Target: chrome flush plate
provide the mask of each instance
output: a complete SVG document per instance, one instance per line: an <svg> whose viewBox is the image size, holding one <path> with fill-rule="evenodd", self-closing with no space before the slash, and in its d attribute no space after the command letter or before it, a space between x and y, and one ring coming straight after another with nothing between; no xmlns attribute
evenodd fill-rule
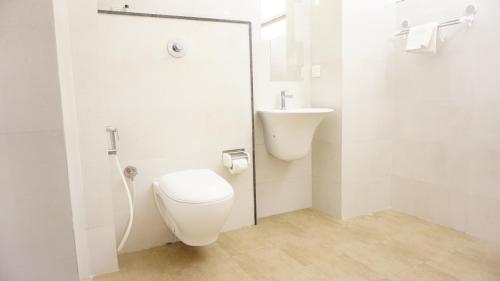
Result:
<svg viewBox="0 0 500 281"><path fill-rule="evenodd" d="M170 55L175 58L181 58L185 56L187 51L186 45L177 40L174 40L167 43L167 49Z"/></svg>

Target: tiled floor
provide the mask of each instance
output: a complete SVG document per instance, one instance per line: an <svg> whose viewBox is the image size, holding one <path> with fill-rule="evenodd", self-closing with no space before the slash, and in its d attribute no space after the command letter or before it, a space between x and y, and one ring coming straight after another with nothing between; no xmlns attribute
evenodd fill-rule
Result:
<svg viewBox="0 0 500 281"><path fill-rule="evenodd" d="M346 221L339 221L316 211L309 209L262 219L257 227L250 227L222 234L217 242L208 247L194 248L177 243L137 253L120 256L121 272L98 277L96 281L117 281L224 280L237 281L252 280L321 281L325 280L354 281L435 281L500 281L500 247L447 228L432 224L423 220L394 211L384 211Z"/></svg>

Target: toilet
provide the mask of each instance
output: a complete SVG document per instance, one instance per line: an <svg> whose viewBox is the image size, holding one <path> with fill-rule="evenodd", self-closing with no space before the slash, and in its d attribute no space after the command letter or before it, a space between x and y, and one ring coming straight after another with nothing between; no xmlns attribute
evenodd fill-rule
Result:
<svg viewBox="0 0 500 281"><path fill-rule="evenodd" d="M161 177L154 182L154 195L155 201L161 216L169 228L175 235L180 240L184 243L191 246L202 246L210 244L216 241L222 228L226 221L229 215L233 204L234 194L232 186L224 179L212 171L205 169L198 170L189 170L167 174Z"/></svg>

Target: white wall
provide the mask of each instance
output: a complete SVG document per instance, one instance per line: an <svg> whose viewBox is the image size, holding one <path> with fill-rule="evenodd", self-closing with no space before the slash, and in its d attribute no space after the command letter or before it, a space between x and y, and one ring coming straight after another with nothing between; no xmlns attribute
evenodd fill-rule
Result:
<svg viewBox="0 0 500 281"><path fill-rule="evenodd" d="M78 280L77 260L70 195L70 183L68 175L61 107L61 91L65 89L59 76L54 21L54 13L52 1L1 1L0 6L0 104L0 183L1 190L0 203L2 210L0 217L2 228L0 232L0 279L10 281L47 280Z"/></svg>
<svg viewBox="0 0 500 281"><path fill-rule="evenodd" d="M342 2L342 34L341 38L342 48L341 62L342 90L342 217L347 218L372 212L389 206L480 237L499 242L500 232L500 194L498 188L500 171L499 120L500 99L497 94L500 85L498 81L500 34L500 21L496 15L500 12L500 3L490 0L476 1L479 11L475 24L470 30L464 26L443 28L444 41L437 55L416 55L404 53L404 38L393 39L391 34L400 27L400 21L409 20L412 25L455 18L463 14L468 1L406 1L397 5L374 1L351 0ZM334 183L335 177L330 178L326 184L315 184L322 175L319 167L328 166L327 156L332 145L319 145L323 129L328 126L326 132L333 133L335 127L325 122L317 133L313 158L313 163L314 194L327 195ZM312 64L322 63L323 56L334 57L335 48L330 52L322 50L323 45L335 45L327 39L314 40L317 27L322 29L317 37L325 36L322 32L332 32L332 28L336 13L330 8L329 17L321 17L323 9L318 9L315 20L313 17ZM312 80L313 104L323 106L328 104L333 95L324 94L334 88L335 78ZM333 208L337 201L328 198L321 206L314 205L323 210ZM338 170L330 166L329 172ZM327 3L318 2L320 7Z"/></svg>
<svg viewBox="0 0 500 281"><path fill-rule="evenodd" d="M74 85L72 53L68 14L69 10L66 0L54 0L54 14L58 62L58 71L61 90L61 98L64 133L66 148L67 163L70 189L73 220L73 224L78 265L78 269L80 280L90 280L91 275L90 260L86 228L86 217L83 184L81 170L81 160L79 148L78 126Z"/></svg>
<svg viewBox="0 0 500 281"><path fill-rule="evenodd" d="M294 96L294 100L290 102L290 106L306 106L310 105L309 90L309 78L306 74L304 81L296 82L270 82L270 49L269 42L260 40L259 14L260 8L260 1L246 1L239 3L232 1L225 4L211 5L211 9L198 10L200 6L192 3L183 7L178 5L172 5L168 2L161 4L141 1L136 3L128 2L131 6L132 10L184 15L216 17L249 20L253 21L254 61L255 105L256 109L275 108L279 106L279 95L281 90L288 89ZM269 155L266 151L262 134L262 126L260 120L256 117L256 144L258 212L260 217L303 208L311 207L311 160L310 156L303 160L289 163L278 160ZM305 37L306 71L309 67L309 47L308 38ZM114 1L101 1L99 7L105 9L118 2ZM281 200L281 204L276 204L275 198L284 198L288 200ZM308 27L304 27L306 37L308 37Z"/></svg>
<svg viewBox="0 0 500 281"><path fill-rule="evenodd" d="M304 51L304 68L305 76L303 81L270 82L270 46L269 41L263 41L260 37L260 1L220 1L216 3L194 0L181 2L175 1L149 1L127 1L132 11L136 11L194 16L211 17L252 21L253 31L254 94L256 110L274 108L279 108L279 98L281 90L287 90L295 96L289 103L291 107L306 107L310 105L310 78L309 74L310 62L309 30L308 25L300 26L301 31L305 38ZM304 159L290 163L276 159L267 153L265 148L261 121L256 115L256 133L257 205L259 218L279 213L310 207L312 203L311 155ZM99 8L108 10L111 6L123 4L123 1L109 0L100 0ZM301 22L309 22L307 10ZM304 0L302 4L308 9L310 0ZM276 198L281 198L278 205Z"/></svg>
<svg viewBox="0 0 500 281"><path fill-rule="evenodd" d="M391 35L402 20L409 20L413 25L455 18L463 14L468 1L406 1L398 5L369 1L343 1L342 17L342 211L343 218L369 213L389 206L480 237L498 242L500 237L499 196L498 190L500 154L498 116L500 101L497 95L499 84L496 73L500 66L497 51L500 46L499 20L496 16L500 10L500 3L490 0L476 1L479 11L476 22L471 29L461 26L443 29L444 42L436 55L412 55L404 52L405 39L394 39ZM322 147L317 153L324 155L328 148Z"/></svg>
<svg viewBox="0 0 500 281"><path fill-rule="evenodd" d="M81 169L81 174L84 192L86 223L85 221L86 237L88 242L90 261L90 274L95 274L118 270L115 241L115 231L113 215L112 196L109 176L111 167L100 164L107 163L108 157L103 153L103 149L106 145L105 135L101 135L102 128L95 126L82 126L81 121L89 117L80 113L81 107L79 100L84 97L95 93L98 79L97 75L99 46L97 42L97 1L72 0L67 3L69 7L69 25L71 40L72 62L73 66L76 107L77 114L75 118L78 123L77 132L72 132L72 137L76 137L78 144L81 148L84 143L89 141L93 144L90 153L88 146L86 152L80 149ZM100 138L91 137L96 135ZM72 109L64 108L69 111Z"/></svg>
<svg viewBox="0 0 500 281"><path fill-rule="evenodd" d="M343 93L342 114L342 217L347 218L368 213L390 207L390 175L392 167L391 153L392 149L392 102L388 94L386 73L387 69L386 63L390 43L389 39L394 29L394 6L386 1L358 0L343 1L342 13L343 79L342 89Z"/></svg>
<svg viewBox="0 0 500 281"><path fill-rule="evenodd" d="M312 206L312 180L311 155L297 161L287 162L275 158L268 153L265 146L263 128L260 118L256 115L256 150L257 194L257 208L259 217L264 217L272 215L310 207ZM310 94L310 32L308 24L296 26L304 37L304 81L277 81L271 82L270 55L270 41L261 40L258 25L254 31L254 71L256 87L255 94L255 110L266 109L275 109L280 107L280 94L282 90L287 90L294 98L287 100L287 106L291 108L298 107L307 107L311 105ZM303 18L297 18L297 23L308 23L310 2L305 0L301 2L305 9ZM260 22L257 15L256 23Z"/></svg>
<svg viewBox="0 0 500 281"><path fill-rule="evenodd" d="M311 8L311 65L321 66L321 77L311 78L311 98L313 107L325 107L335 109L334 113L330 114L320 125L316 133L313 144L312 163L313 187L313 207L339 218L341 217L341 121L342 97L342 0L332 0L328 1L314 1Z"/></svg>
<svg viewBox="0 0 500 281"><path fill-rule="evenodd" d="M347 1L315 1L312 7L311 29L312 39L312 65L321 65L321 77L312 79L311 90L312 106L334 108L336 113L330 115L321 125L316 133L313 148L313 207L340 218L349 218L390 207L390 173L392 168L391 157L392 101L387 93L386 64L389 44L388 35L392 33L394 18L393 5L386 2L363 0L351 0Z"/></svg>
<svg viewBox="0 0 500 281"><path fill-rule="evenodd" d="M108 163L108 156L102 153L107 143L101 125L111 123L104 116L103 100L96 98L96 103L85 103L85 99L99 91L101 84L95 82L103 79L98 77L98 55L101 51L101 46L96 38L99 33L95 1L70 1L70 25L72 44L74 75L79 124L79 134L81 147L82 171L85 193L87 216L86 226L91 258L91 271L96 274L117 270L115 247L115 221L118 234L126 220L123 212L114 212L112 201L120 208L120 198L113 198L111 186L117 187L116 178L110 179L110 175L115 175L113 163ZM177 1L126 1L134 11L247 20L251 20L253 24L254 46L254 70L255 104L256 108L276 108L279 103L279 94L282 89L287 89L295 96L291 106L308 106L310 102L308 76L303 82L270 82L269 63L269 47L268 42L260 40L259 27L260 1L228 1L216 4L195 0L181 3ZM257 179L259 191L258 206L261 216L298 209L311 206L311 162L310 158L294 163L281 162L268 155L264 146L260 121L256 117L257 150ZM143 233L151 230L147 237L131 237L134 249L150 246L171 238L162 225L155 224L153 229L146 227ZM152 217L155 223L158 219L155 214L155 209L149 205L142 217ZM98 2L100 8L106 9L115 4L123 4L122 1L102 1ZM138 166L143 176L153 176L153 171L148 168L144 171ZM163 166L161 161L155 161L155 167ZM283 200L285 194L289 196L287 200ZM85 123L81 120L93 120ZM306 65L308 53L306 49Z"/></svg>
<svg viewBox="0 0 500 281"><path fill-rule="evenodd" d="M124 251L135 251L160 245L176 240L160 217L153 199L152 184L154 179L168 173L183 170L205 168L213 170L231 183L235 192L234 207L223 230L228 230L253 224L253 171L251 167L243 174L231 176L221 162L222 150L242 148L252 154L252 128L250 58L247 24L221 23L111 15L98 15L99 36L98 40L101 44L98 71L100 79L95 93L80 98L81 113L89 116L80 122L84 126L96 126L100 128L99 134L103 136L105 126L109 125L117 127L120 133L119 156L123 166L132 165L138 168L139 174L136 178L136 210L133 228ZM100 165L111 165L111 179L117 240L121 238L128 218L128 207L121 180L113 161L106 161ZM167 41L175 38L181 40L189 50L183 59L172 58L166 50Z"/></svg>
<svg viewBox="0 0 500 281"><path fill-rule="evenodd" d="M395 45L389 61L391 72L389 79L395 104L394 148L392 182L392 205L398 209L469 233L484 239L500 242L500 122L500 97L499 93L500 47L500 2L495 0L474 0L479 10L475 24L469 30L464 26L445 28L442 33L446 38L437 55L425 56L407 54L403 50L404 39ZM445 20L461 16L470 1L460 0L426 1L407 1L397 6L397 20L408 19L414 24Z"/></svg>

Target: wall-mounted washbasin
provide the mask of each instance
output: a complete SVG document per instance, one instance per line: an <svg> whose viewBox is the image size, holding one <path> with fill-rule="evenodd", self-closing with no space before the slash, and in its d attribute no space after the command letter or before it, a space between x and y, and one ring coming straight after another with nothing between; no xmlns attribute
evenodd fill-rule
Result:
<svg viewBox="0 0 500 281"><path fill-rule="evenodd" d="M315 130L324 118L334 110L323 108L302 108L298 109L274 110L267 110L257 111L264 124L264 129L265 141L268 152L275 157L282 160L289 161L300 159L304 157L309 153Z"/></svg>

